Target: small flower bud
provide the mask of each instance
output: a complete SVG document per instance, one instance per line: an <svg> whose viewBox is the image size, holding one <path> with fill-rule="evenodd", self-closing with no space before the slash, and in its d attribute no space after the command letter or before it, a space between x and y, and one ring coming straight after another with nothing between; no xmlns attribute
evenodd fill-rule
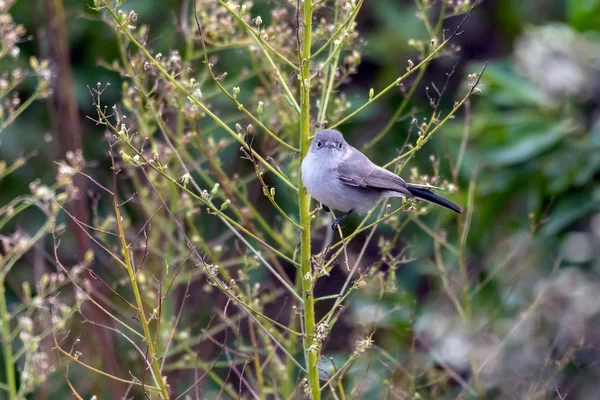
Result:
<svg viewBox="0 0 600 400"><path fill-rule="evenodd" d="M220 211L222 212L226 210L228 210L227 209L231 203L232 202L228 199L226 199L226 201L222 203L220 207Z"/></svg>

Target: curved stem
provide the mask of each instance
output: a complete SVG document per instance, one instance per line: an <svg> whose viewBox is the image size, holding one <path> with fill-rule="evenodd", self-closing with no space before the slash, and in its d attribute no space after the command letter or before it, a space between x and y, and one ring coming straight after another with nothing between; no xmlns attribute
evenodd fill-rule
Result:
<svg viewBox="0 0 600 400"><path fill-rule="evenodd" d="M485 72L487 68L487 63L486 63L476 82L472 85L467 93L463 99L454 106L454 107L442 121L438 123L435 127L424 136L423 136L417 140L417 144L413 148L399 156L382 166L383 168L387 168L400 160L412 155L418 151L426 142L430 140L433 134L446 124L470 97L475 91L480 81L481 77Z"/></svg>
<svg viewBox="0 0 600 400"><path fill-rule="evenodd" d="M88 364L84 363L62 348L57 341L55 333L53 333L53 338L55 346L54 348L68 358L73 362L80 365L89 370L98 374L120 382L125 383L131 385L142 386L142 384L137 380L127 380L107 373L100 369L97 369ZM156 391L159 391L160 389L154 386L147 385L143 385L144 390L145 389Z"/></svg>

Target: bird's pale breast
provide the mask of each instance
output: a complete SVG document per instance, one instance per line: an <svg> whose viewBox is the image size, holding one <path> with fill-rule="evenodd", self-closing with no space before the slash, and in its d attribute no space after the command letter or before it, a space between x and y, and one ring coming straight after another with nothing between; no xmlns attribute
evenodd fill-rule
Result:
<svg viewBox="0 0 600 400"><path fill-rule="evenodd" d="M319 161L310 152L303 161L302 166L302 180L309 194L316 200L329 207L339 211L346 212L352 209L361 212L367 212L373 207L381 194L380 190L350 186L345 184L338 179L337 174L337 163L332 161L331 157L319 157Z"/></svg>

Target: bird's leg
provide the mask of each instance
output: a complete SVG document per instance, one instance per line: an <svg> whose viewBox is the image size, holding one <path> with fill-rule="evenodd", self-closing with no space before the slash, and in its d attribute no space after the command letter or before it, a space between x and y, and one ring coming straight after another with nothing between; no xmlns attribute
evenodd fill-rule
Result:
<svg viewBox="0 0 600 400"><path fill-rule="evenodd" d="M322 205L322 209L326 212L330 212L330 208L324 204L320 204Z"/></svg>
<svg viewBox="0 0 600 400"><path fill-rule="evenodd" d="M332 228L334 231L337 230L338 225L344 220L353 212L354 212L354 209L352 209L348 211L348 212L341 216L335 219L333 225L332 223Z"/></svg>

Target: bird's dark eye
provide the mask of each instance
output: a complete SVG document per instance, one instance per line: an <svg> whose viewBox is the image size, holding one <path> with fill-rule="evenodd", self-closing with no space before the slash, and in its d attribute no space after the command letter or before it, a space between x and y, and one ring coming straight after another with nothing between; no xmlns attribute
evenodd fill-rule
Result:
<svg viewBox="0 0 600 400"><path fill-rule="evenodd" d="M339 145L338 145L341 150L343 147L343 143L339 143Z"/></svg>
<svg viewBox="0 0 600 400"><path fill-rule="evenodd" d="M320 140L317 140L316 142L316 146L317 148L321 148L322 144Z"/></svg>

